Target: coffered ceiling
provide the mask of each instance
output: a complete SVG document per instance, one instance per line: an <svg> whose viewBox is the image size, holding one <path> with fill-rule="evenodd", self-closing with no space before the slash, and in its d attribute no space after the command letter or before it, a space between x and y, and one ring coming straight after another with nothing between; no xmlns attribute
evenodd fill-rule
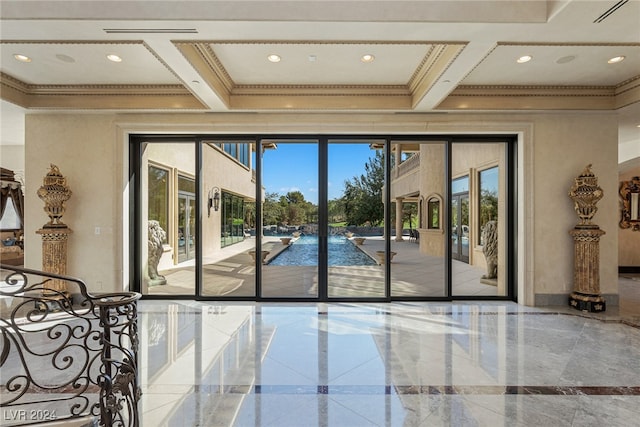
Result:
<svg viewBox="0 0 640 427"><path fill-rule="evenodd" d="M450 112L454 111L611 110L619 112L634 140L640 129L640 47L640 0L507 1L461 0L443 1L359 0L327 1L22 1L0 0L0 98L26 111L63 110L171 111L175 112L298 111ZM16 53L29 57L30 63L15 60ZM118 54L122 62L110 62L107 55ZM607 60L624 55L623 61L611 65ZM532 59L524 64L516 61L526 54ZM280 62L269 62L268 55L279 55ZM373 61L363 62L362 55L372 55Z"/></svg>

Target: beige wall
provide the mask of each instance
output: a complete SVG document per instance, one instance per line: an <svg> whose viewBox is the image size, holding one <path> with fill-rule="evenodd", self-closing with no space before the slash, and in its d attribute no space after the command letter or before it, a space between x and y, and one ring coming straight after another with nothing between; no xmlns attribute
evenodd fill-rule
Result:
<svg viewBox="0 0 640 427"><path fill-rule="evenodd" d="M66 212L61 220L74 231L68 241L67 274L79 277L86 282L91 291L122 289L122 255L123 182L121 174L123 167L122 153L116 135L115 117L108 115L27 115L25 119L26 130L25 143L26 180L29 184L25 197L25 267L38 268L42 267L41 239L35 232L49 220L43 209L44 203L35 195L51 164L57 164L73 194L66 204ZM126 253L124 259L130 259Z"/></svg>
<svg viewBox="0 0 640 427"><path fill-rule="evenodd" d="M25 167L25 147L22 145L0 145L0 166L4 168L9 169L17 173L23 174Z"/></svg>
<svg viewBox="0 0 640 427"><path fill-rule="evenodd" d="M128 227L124 212L128 212L125 152L128 133L142 132L237 133L263 132L268 133L334 133L345 132L378 133L517 133L520 139L519 202L519 302L532 305L537 294L567 295L571 290L573 254L572 241L567 232L576 224L577 218L567 194L573 180L590 162L605 193L594 220L608 233L601 239L601 285L603 293L617 294L618 239L617 160L617 119L613 113L592 113L577 113L502 115L495 114L438 116L435 122L431 116L366 114L290 114L254 114L88 115L40 114L26 116L26 158L27 180L40 183L50 163L56 163L67 178L74 194L68 204L68 212L63 219L75 232L70 241L68 272L87 281L91 289L116 290L122 288L129 260L126 250ZM38 237L35 232L47 219L34 191L26 198L27 250L25 261L27 266L40 268L41 258ZM99 236L93 232L98 225L103 231Z"/></svg>
<svg viewBox="0 0 640 427"><path fill-rule="evenodd" d="M618 235L619 243L618 247L619 253L619 266L630 267L640 267L640 231L634 231L630 228L624 229L618 227ZM627 170L620 174L619 181L626 181L630 180L634 177L640 176L640 166ZM620 220L620 214L618 214L618 220Z"/></svg>
<svg viewBox="0 0 640 427"><path fill-rule="evenodd" d="M605 195L598 204L598 211L592 220L607 233L600 239L600 280L601 292L607 294L617 293L618 238L617 227L617 122L612 115L597 115L592 113L581 115L543 115L535 121L533 154L534 168L534 203L535 287L536 293L548 294L567 293L572 290L573 273L573 241L567 234L579 221L568 193L576 178L588 164L592 164L592 170L599 179L599 184Z"/></svg>

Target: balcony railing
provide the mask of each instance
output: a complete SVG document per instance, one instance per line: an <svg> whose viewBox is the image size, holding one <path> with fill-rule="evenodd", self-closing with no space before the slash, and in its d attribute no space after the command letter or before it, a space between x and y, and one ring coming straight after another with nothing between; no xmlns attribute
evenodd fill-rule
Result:
<svg viewBox="0 0 640 427"><path fill-rule="evenodd" d="M413 155L399 165L395 170L396 174L391 176L395 178L400 177L413 170L420 166L420 153L414 153Z"/></svg>
<svg viewBox="0 0 640 427"><path fill-rule="evenodd" d="M140 426L138 402L141 396L138 373L137 301L141 295L131 292L90 295L83 281L75 278L0 264L0 383L0 424L12 426L60 422L70 423L75 420L78 425L125 426Z"/></svg>

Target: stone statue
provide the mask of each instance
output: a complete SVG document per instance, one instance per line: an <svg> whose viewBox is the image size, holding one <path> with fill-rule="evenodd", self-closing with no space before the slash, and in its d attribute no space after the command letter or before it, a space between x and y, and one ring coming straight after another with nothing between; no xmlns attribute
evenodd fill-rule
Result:
<svg viewBox="0 0 640 427"><path fill-rule="evenodd" d="M498 253L498 242L497 221L488 221L483 228L482 232L483 248L483 253L485 257L487 266L487 274L482 276L482 279L497 279Z"/></svg>
<svg viewBox="0 0 640 427"><path fill-rule="evenodd" d="M160 226L159 222L155 220L149 220L148 223L148 272L150 280L149 285L153 286L156 285L164 285L167 283L166 278L158 273L158 265L163 252L163 242L166 237L166 233Z"/></svg>

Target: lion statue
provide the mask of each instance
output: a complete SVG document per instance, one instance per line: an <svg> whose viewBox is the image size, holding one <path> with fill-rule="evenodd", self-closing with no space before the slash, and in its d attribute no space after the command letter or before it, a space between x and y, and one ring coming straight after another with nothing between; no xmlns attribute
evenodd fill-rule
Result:
<svg viewBox="0 0 640 427"><path fill-rule="evenodd" d="M149 258L148 263L148 273L150 280L150 285L162 285L166 284L166 278L158 273L158 265L163 252L163 242L166 237L166 233L160 226L159 222L156 220L148 220L148 254Z"/></svg>
<svg viewBox="0 0 640 427"><path fill-rule="evenodd" d="M483 279L496 279L497 277L498 256L497 221L488 221L483 228L481 235L483 243L483 253L485 257L487 266L487 274L482 276Z"/></svg>

